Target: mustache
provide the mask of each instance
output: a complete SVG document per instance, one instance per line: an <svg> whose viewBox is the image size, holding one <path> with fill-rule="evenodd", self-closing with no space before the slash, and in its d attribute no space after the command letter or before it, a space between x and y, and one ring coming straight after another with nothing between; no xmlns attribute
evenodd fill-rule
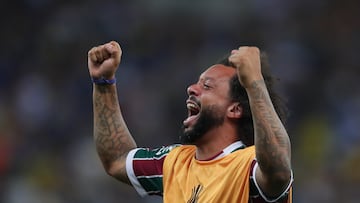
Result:
<svg viewBox="0 0 360 203"><path fill-rule="evenodd" d="M200 102L194 95L190 95L188 99L188 100L193 102L196 103L200 108L201 104L200 106Z"/></svg>

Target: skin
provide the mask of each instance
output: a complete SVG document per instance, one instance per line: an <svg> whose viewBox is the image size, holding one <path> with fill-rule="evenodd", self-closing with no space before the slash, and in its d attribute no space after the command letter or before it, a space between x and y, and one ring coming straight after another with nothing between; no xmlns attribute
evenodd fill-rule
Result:
<svg viewBox="0 0 360 203"><path fill-rule="evenodd" d="M261 73L260 52L257 47L242 47L232 51L229 60L235 65L236 69L218 64L211 67L201 74L198 82L187 89L188 96L195 96L201 102L201 107L217 105L224 117L224 123L210 130L194 143L197 147L196 154L197 159L208 159L238 139L235 123L233 119L241 118L242 109L239 103L231 102L228 94L229 90L229 80L236 73L240 82L248 94L254 122L255 136L256 156L259 166L256 172L256 177L259 185L267 196L275 196L283 192L290 180L291 166L290 141L285 129L274 109ZM107 173L121 181L130 184L125 169L126 156L130 150L137 147L124 121L119 105L116 85L94 85L93 90L94 132L94 138L99 156ZM119 64L122 51L118 43L113 41L93 48L88 52L88 63L90 76L94 78L103 77L107 79L114 78ZM184 130L191 129L191 125Z"/></svg>
<svg viewBox="0 0 360 203"><path fill-rule="evenodd" d="M93 101L94 123L94 138L98 154L107 173L121 181L131 185L126 173L126 155L131 149L136 148L136 144L130 133L122 116L119 104L116 85L97 85L93 84ZM115 73L119 65L122 52L118 42L111 42L91 49L88 53L88 65L90 76L94 78L98 78L103 77L107 79L112 79L115 77Z"/></svg>
<svg viewBox="0 0 360 203"><path fill-rule="evenodd" d="M235 69L218 64L211 67L200 75L198 82L188 87L187 92L189 96L195 96L201 104L201 108L214 105L219 107L223 111L218 113L222 113L224 117L224 121L223 124L210 130L197 141L194 143L197 147L196 154L196 158L200 160L207 160L232 143L238 140L236 128L234 122L231 122L231 119L240 117L241 113L238 103L232 103L228 94L229 90L229 80L235 73ZM192 126L190 126L184 130L191 130Z"/></svg>
<svg viewBox="0 0 360 203"><path fill-rule="evenodd" d="M256 156L259 166L258 170L256 172L256 177L260 187L269 196L275 196L280 194L285 188L290 181L291 171L291 147L288 135L273 106L261 72L260 52L257 47L241 47L237 50L233 50L229 59L236 67L238 77L241 84L246 90L248 95L254 123Z"/></svg>

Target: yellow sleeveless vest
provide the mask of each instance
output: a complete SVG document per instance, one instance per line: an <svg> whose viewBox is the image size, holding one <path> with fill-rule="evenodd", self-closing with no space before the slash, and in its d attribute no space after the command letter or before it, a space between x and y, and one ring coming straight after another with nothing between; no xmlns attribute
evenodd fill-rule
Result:
<svg viewBox="0 0 360 203"><path fill-rule="evenodd" d="M195 159L196 146L183 145L174 149L169 153L165 159L163 167L163 180L164 194L163 192L164 203L248 203L249 195L249 184L250 166L255 157L255 147L253 146L238 150L219 159L208 161L199 161Z"/></svg>

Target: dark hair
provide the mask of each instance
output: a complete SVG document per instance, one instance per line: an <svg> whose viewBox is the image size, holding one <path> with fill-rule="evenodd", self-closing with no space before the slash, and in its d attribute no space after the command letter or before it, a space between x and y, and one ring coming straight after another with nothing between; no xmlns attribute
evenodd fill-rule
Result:
<svg viewBox="0 0 360 203"><path fill-rule="evenodd" d="M243 109L243 114L241 118L237 120L238 125L238 134L241 135L241 140L248 146L254 145L254 128L252 116L248 96L246 90L241 85L236 74L230 79L230 91L229 93L234 102L239 102ZM261 53L260 57L261 61L261 68L263 77L268 91L274 107L280 119L285 126L288 115L288 110L285 104L285 101L275 89L275 83L279 80L271 74L269 70L269 65L266 53ZM220 64L231 67L235 67L228 59L229 56L226 56L216 64Z"/></svg>

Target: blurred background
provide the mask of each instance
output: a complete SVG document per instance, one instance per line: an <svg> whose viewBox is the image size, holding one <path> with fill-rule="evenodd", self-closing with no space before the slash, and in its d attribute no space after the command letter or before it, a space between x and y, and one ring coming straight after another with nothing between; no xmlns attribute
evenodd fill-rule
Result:
<svg viewBox="0 0 360 203"><path fill-rule="evenodd" d="M287 98L291 114L287 127L291 137L295 177L294 190L294 202L302 203L315 202L358 202L360 197L360 47L360 0L291 0L202 0L192 1L152 0L113 1L75 0L6 0L1 2L0 63L0 203L115 203L123 202L136 203L157 203L162 201L158 197L140 198L132 188L117 181L106 175L96 154L92 134L92 87L87 68L87 51L94 46L114 39L121 44L123 51L122 61L117 74L119 96L122 110L129 127L139 146L154 147L171 144L177 141L182 121L186 115L186 87L196 81L200 73L239 45L256 45L268 53L272 70L280 79L279 89Z"/></svg>

